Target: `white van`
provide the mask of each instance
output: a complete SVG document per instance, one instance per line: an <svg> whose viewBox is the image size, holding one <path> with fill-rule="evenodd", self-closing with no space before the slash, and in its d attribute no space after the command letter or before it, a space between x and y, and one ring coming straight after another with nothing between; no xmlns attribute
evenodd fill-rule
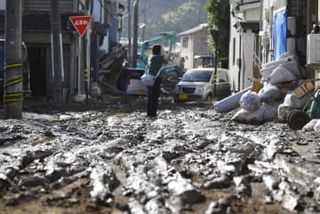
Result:
<svg viewBox="0 0 320 214"><path fill-rule="evenodd" d="M216 87L215 84L214 74L215 68L197 68L193 69L187 71L183 76L180 82L177 84L174 97L174 102L193 101L212 101L214 98L214 96L219 100L231 95L231 89L230 80L227 69L217 68L217 76Z"/></svg>

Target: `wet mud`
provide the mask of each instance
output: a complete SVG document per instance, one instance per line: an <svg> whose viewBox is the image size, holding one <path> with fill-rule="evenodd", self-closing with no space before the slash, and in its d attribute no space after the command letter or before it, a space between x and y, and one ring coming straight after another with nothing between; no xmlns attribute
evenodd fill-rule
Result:
<svg viewBox="0 0 320 214"><path fill-rule="evenodd" d="M129 102L122 102L115 99L93 110L82 108L75 112L68 108L61 111L49 111L33 106L25 111L21 120L0 120L0 213L182 213L298 213L320 213L319 134L314 132L293 131L285 124L271 122L260 125L251 125L241 124L231 121L232 114L219 114L211 109L211 104L174 104L166 100L162 100L157 118L146 118L145 107L145 98L138 98Z"/></svg>

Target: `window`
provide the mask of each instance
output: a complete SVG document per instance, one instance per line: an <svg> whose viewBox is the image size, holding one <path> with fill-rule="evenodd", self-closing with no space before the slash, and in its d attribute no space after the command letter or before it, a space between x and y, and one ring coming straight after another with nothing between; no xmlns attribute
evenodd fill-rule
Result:
<svg viewBox="0 0 320 214"><path fill-rule="evenodd" d="M189 38L188 37L184 37L182 40L182 44L183 48L187 48L188 46Z"/></svg>
<svg viewBox="0 0 320 214"><path fill-rule="evenodd" d="M218 70L217 78L217 82L220 83L225 82L229 82L229 80L227 72L222 70Z"/></svg>
<svg viewBox="0 0 320 214"><path fill-rule="evenodd" d="M213 73L213 71L205 70L198 70L194 71L192 70L185 73L182 78L182 81L187 82L209 82Z"/></svg>

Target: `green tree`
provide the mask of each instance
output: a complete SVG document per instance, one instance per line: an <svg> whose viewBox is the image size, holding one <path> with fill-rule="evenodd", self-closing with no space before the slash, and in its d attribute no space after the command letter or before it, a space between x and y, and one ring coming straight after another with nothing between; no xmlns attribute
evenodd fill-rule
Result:
<svg viewBox="0 0 320 214"><path fill-rule="evenodd" d="M213 48L216 49L217 47L218 57L220 59L228 59L229 45L230 20L230 8L229 1L225 0L208 0L205 7L208 14L208 20L209 28L212 37L216 36L217 36L217 39L213 38L212 39L213 44ZM215 41L217 41L216 45ZM217 33L212 33L215 32Z"/></svg>

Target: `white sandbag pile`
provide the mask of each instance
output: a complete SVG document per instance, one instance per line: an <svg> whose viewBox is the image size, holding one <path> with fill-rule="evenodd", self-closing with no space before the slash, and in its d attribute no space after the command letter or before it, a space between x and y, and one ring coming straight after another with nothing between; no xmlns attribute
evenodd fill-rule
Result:
<svg viewBox="0 0 320 214"><path fill-rule="evenodd" d="M226 113L236 109L239 107L240 107L240 102L239 104L241 98L243 94L250 90L251 89L247 88L232 95L228 97L224 98L224 99L214 103L213 106L214 110L220 113Z"/></svg>
<svg viewBox="0 0 320 214"><path fill-rule="evenodd" d="M301 98L299 98L294 94L290 91L291 92L288 92L285 98L283 103L279 105L278 110L278 118L280 121L284 121L287 119L288 113L289 112L295 109L299 109L302 110L304 106L308 103L311 98L311 96L310 94L305 96Z"/></svg>
<svg viewBox="0 0 320 214"><path fill-rule="evenodd" d="M260 106L261 102L260 103L260 99L257 93L252 91L249 91L244 94L243 95L240 100L240 105L242 108L243 109L250 112L256 111Z"/></svg>
<svg viewBox="0 0 320 214"><path fill-rule="evenodd" d="M285 89L284 91L279 89L278 87L269 83L268 82L259 92L259 97L261 101L262 102L270 104L278 103L282 101L284 101L283 100L285 96L287 91Z"/></svg>
<svg viewBox="0 0 320 214"><path fill-rule="evenodd" d="M303 99L295 97L286 87L280 87L284 84L297 81L303 76L300 68L294 56L288 56L286 55L277 62L273 62L269 64L271 65L264 67L269 69L270 73L266 79L268 80L265 84L263 88L257 93L249 91L242 95L240 102L241 108L231 119L239 122L252 123L254 124L261 123L278 118L278 112L285 108L285 111L288 107L293 109L300 108L304 106L308 99L309 98L305 97ZM278 110L279 105L282 109ZM289 94L286 93L290 92Z"/></svg>
<svg viewBox="0 0 320 214"><path fill-rule="evenodd" d="M271 74L277 67L281 65L288 69L291 72L298 78L300 79L303 76L304 72L304 71L299 64L296 56L285 53L280 56L278 60L273 61L262 65L262 69L261 67L260 72L261 74L263 79L268 80Z"/></svg>
<svg viewBox="0 0 320 214"><path fill-rule="evenodd" d="M289 82L297 80L297 77L289 70L283 65L279 65L278 67L273 70L269 77L269 82L271 85L275 85L280 84L284 82Z"/></svg>
<svg viewBox="0 0 320 214"><path fill-rule="evenodd" d="M307 131L305 132L312 131L319 132L320 130L320 119L314 119L312 120L307 124L303 127L303 131Z"/></svg>
<svg viewBox="0 0 320 214"><path fill-rule="evenodd" d="M254 92L250 91L244 94L241 98L240 102L241 108L231 119L239 122L250 123L255 124L260 123L274 119L277 117L277 109L279 104L279 100L283 99L285 94L280 90L276 87L271 86L267 84L258 94Z"/></svg>

